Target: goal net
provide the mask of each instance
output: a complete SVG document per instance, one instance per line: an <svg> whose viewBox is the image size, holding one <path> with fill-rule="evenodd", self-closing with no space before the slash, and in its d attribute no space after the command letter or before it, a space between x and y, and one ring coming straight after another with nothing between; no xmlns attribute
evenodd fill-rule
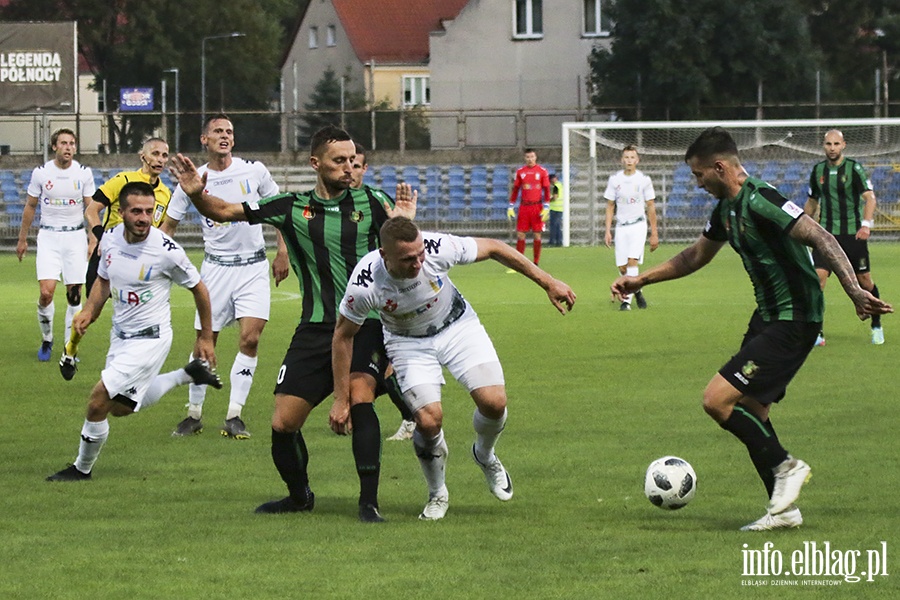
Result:
<svg viewBox="0 0 900 600"><path fill-rule="evenodd" d="M603 197L608 177L619 169L622 147L634 145L640 154L639 169L651 177L654 185L660 240L667 242L684 242L696 239L717 201L709 194L698 188L683 158L687 148L703 130L715 126L726 127L736 140L743 164L749 173L776 186L782 194L802 206L806 202L809 176L813 165L824 159L823 136L831 128L841 130L847 143L845 155L862 162L872 182L878 202L873 239L899 239L900 233L900 119L846 119L826 121L808 120L697 122L567 122L562 125L563 163L563 184L567 206L564 215L564 245L596 245L604 239L606 201Z"/></svg>

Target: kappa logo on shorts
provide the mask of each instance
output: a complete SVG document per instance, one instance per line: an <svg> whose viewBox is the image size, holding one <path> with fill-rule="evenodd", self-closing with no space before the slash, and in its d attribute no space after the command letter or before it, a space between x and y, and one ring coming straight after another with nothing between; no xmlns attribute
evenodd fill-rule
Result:
<svg viewBox="0 0 900 600"><path fill-rule="evenodd" d="M133 386L132 386L124 392L124 393L132 396L136 394L137 391L135 387Z"/></svg>

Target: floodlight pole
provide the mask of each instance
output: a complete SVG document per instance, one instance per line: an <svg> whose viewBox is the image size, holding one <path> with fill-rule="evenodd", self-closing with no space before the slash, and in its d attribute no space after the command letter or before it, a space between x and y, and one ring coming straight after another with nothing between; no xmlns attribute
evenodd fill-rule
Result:
<svg viewBox="0 0 900 600"><path fill-rule="evenodd" d="M175 106L174 110L175 114L175 128L174 143L172 146L176 154L179 150L180 138L180 116L179 99L180 95L179 78L179 69L177 68L164 69L164 73L174 73L175 89Z"/></svg>

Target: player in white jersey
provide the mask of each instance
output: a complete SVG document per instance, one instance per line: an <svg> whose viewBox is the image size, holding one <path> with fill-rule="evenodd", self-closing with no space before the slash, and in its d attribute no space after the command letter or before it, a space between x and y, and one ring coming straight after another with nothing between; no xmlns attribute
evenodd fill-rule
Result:
<svg viewBox="0 0 900 600"><path fill-rule="evenodd" d="M552 304L563 314L572 309L576 296L569 286L549 275L504 243L495 240L421 232L410 219L395 216L380 228L381 249L368 253L355 267L343 298L333 340L334 404L328 420L336 433L346 433L353 340L370 311L378 311L384 328L385 348L396 372L405 400L414 413L417 426L412 440L428 486L429 499L419 519L432 520L443 518L450 502L445 480L445 468L448 451L442 428L441 386L443 366L468 390L477 407L472 418L477 437L472 449L473 458L483 471L492 494L504 502L514 495L511 479L493 450L507 419L507 399L502 368L492 343L479 318L447 276L452 266L492 259L532 279L545 290Z"/></svg>
<svg viewBox="0 0 900 600"><path fill-rule="evenodd" d="M221 435L237 439L245 439L251 437L240 415L249 395L258 360L258 342L270 314L270 287L265 244L261 224L251 225L245 221L220 223L202 216L201 225L205 248L205 257L201 267L201 275L211 294L214 344L223 328L237 321L240 328L239 349L230 372L230 400ZM228 117L220 114L209 118L200 139L207 152L208 162L197 170L205 179L207 191L231 203L256 203L260 198L276 195L280 189L265 166L258 161L248 161L232 156L235 138L232 124ZM188 416L177 425L172 435L183 436L202 432L202 407L206 393L205 385L189 387ZM171 236L191 206L190 200L179 185L173 195L161 230ZM286 247L278 232L278 253L273 264L276 285L287 276L290 267Z"/></svg>
<svg viewBox="0 0 900 600"><path fill-rule="evenodd" d="M636 147L629 145L623 148L621 158L623 169L610 176L604 195L607 200L605 234L605 243L608 248L613 241L611 230L614 213L616 218L615 239L615 250L616 264L621 275L637 276L639 272L639 265L643 263L644 250L649 224L651 253L659 246L655 205L655 194L651 179L637 168L640 159ZM620 310L630 310L633 296L639 308L647 308L646 301L641 291L622 297Z"/></svg>
<svg viewBox="0 0 900 600"><path fill-rule="evenodd" d="M95 191L95 185L91 169L73 160L78 146L74 132L69 129L60 129L51 134L50 143L57 157L33 171L27 191L16 251L20 263L27 251L27 235L33 221L36 209L40 203L40 230L37 236L36 268L40 291L37 312L42 338L38 359L43 362L50 361L53 346L54 294L60 275L66 287L67 309L65 319L65 340L69 339L72 320L81 307L81 287L84 283L87 266L87 241L84 211Z"/></svg>
<svg viewBox="0 0 900 600"><path fill-rule="evenodd" d="M100 379L91 392L77 457L74 464L48 477L48 481L77 481L90 479L92 469L109 434L108 416L126 416L155 404L164 393L176 386L194 381L221 387L219 379L206 365L215 365L209 294L196 269L180 246L151 225L155 203L153 188L145 182L131 182L124 186L119 197L119 209L124 221L101 239L98 277L84 308L74 319L73 326L82 336L99 315L108 298L112 298L113 310L109 352ZM184 368L159 375L172 343L170 291L173 282L192 291L202 325L194 350L195 359Z"/></svg>

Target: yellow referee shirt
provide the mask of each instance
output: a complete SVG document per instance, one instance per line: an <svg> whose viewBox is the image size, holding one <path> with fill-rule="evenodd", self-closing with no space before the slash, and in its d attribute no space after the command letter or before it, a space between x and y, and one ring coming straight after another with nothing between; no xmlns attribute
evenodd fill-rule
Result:
<svg viewBox="0 0 900 600"><path fill-rule="evenodd" d="M122 222L121 216L118 211L118 200L121 190L127 182L140 181L150 184L150 175L140 170L120 172L100 186L94 196L94 200L99 201L107 206L103 226L106 231ZM159 178L154 186L155 203L152 224L155 228L160 226L164 220L171 197L171 191Z"/></svg>

